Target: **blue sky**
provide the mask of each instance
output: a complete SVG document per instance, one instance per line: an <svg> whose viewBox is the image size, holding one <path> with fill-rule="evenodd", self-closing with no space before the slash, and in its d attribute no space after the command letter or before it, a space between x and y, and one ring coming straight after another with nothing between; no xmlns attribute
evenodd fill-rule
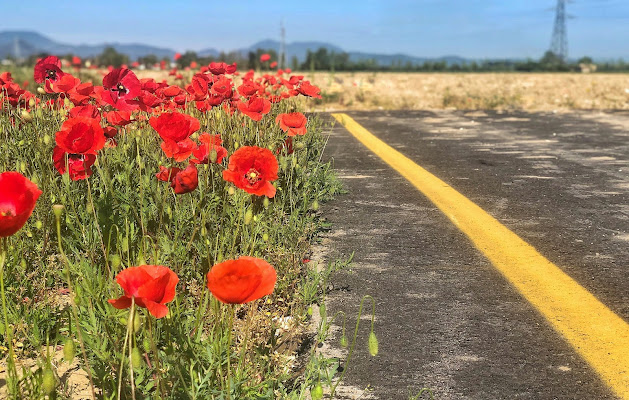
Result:
<svg viewBox="0 0 629 400"><path fill-rule="evenodd" d="M68 43L137 42L170 48L180 51L213 48L227 50L248 46L262 39L279 39L279 22L284 19L288 41L323 41L335 44L346 50L385 53L403 53L418 56L458 55L473 58L539 58L549 46L557 0L310 0L306 2L281 0L219 1L135 0L117 1L67 0L54 2L31 0L27 1L12 1L7 10L12 18L4 18L0 30L28 29L37 31L55 40ZM575 0L567 5L568 13L576 18L568 20L569 57L588 55L598 58L629 58L629 0Z"/></svg>

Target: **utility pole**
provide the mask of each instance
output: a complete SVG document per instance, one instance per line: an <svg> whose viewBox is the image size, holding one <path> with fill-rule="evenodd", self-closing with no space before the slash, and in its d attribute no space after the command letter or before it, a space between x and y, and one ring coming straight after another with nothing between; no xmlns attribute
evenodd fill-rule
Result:
<svg viewBox="0 0 629 400"><path fill-rule="evenodd" d="M557 0L556 13L553 31L551 41L550 51L553 53L563 62L567 61L568 51L568 45L566 27L566 9L565 11L566 0Z"/></svg>
<svg viewBox="0 0 629 400"><path fill-rule="evenodd" d="M285 34L284 19L283 21L283 17L281 21L280 32L281 36L280 47L278 64L280 69L284 69L286 66L286 60L287 56L286 55Z"/></svg>

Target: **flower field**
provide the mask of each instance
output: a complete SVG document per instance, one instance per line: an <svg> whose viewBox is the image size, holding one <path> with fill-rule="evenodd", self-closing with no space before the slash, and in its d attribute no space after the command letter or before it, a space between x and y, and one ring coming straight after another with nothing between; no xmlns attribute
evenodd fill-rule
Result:
<svg viewBox="0 0 629 400"><path fill-rule="evenodd" d="M320 97L318 87L288 70L271 73L238 72L235 64L215 63L192 70L172 73L168 79L139 78L133 70L123 67L102 72L102 85L72 73L54 55L39 60L33 71L36 91L7 72L0 74L0 272L2 307L0 330L1 380L0 397L27 399L103 398L108 399L253 399L302 398L314 388L313 398L318 397L321 364L314 357L300 365L294 360L309 318L310 305L318 300L325 277L307 266L309 243L321 224L317 217L318 204L340 191L329 166L320 160L326 142L319 119L302 114L303 99ZM76 385L76 374L85 378Z"/></svg>

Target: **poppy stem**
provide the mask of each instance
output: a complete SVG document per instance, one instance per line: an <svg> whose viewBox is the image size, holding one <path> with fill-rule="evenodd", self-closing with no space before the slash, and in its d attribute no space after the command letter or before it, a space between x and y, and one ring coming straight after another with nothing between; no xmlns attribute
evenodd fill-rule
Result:
<svg viewBox="0 0 629 400"><path fill-rule="evenodd" d="M371 330L373 333L373 329L375 314L375 301L372 296L368 295L364 295L362 299L360 305L351 346L345 363L345 367L341 375L337 381L332 387L330 393L330 398L333 398L336 390L338 386L342 381L348 368L355 347L356 341L358 335L358 331L363 309L364 301L368 298L372 301L372 309Z"/></svg>
<svg viewBox="0 0 629 400"><path fill-rule="evenodd" d="M155 340L153 333L153 324L151 316L147 309L146 315L149 325L149 338L152 350L154 354L155 366L156 373L155 376L157 380L157 386L161 394L162 398L166 397L162 384L161 373L161 365L159 357L159 353L156 345Z"/></svg>
<svg viewBox="0 0 629 400"><path fill-rule="evenodd" d="M79 318L77 308L75 301L72 299L70 302L73 316L76 326L75 326L85 366L85 369L89 379L92 398L96 400L95 392L95 388L90 366L87 357L81 327L80 329ZM57 239L59 251L65 264L65 270L68 289L71 296L75 294L71 280L70 267L70 262L63 249L61 238L60 218L64 206L55 205L53 208L56 220Z"/></svg>
<svg viewBox="0 0 629 400"><path fill-rule="evenodd" d="M227 399L231 400L231 356L232 334L233 325L235 310L234 305L230 303L229 307L228 320L228 331L227 354Z"/></svg>
<svg viewBox="0 0 629 400"><path fill-rule="evenodd" d="M4 267L6 259L7 238L2 238L2 246L0 249L0 295L2 298L2 307L4 322L4 335L7 346L9 352L7 358L7 382L8 394L17 396L17 392L19 389L17 383L14 379L17 379L17 372L15 364L12 341L11 327L8 322L8 316L5 291L4 286Z"/></svg>
<svg viewBox="0 0 629 400"><path fill-rule="evenodd" d="M127 329L128 344L129 370L131 387L131 391L132 399L135 400L135 389L133 369L134 368L132 355L133 351L133 337L131 334L134 328L135 310L135 298L133 295L132 298L130 313Z"/></svg>

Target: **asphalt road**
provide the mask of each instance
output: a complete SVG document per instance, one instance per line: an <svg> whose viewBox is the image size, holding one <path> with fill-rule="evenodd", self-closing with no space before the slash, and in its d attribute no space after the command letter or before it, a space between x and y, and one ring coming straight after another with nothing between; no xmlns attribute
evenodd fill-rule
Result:
<svg viewBox="0 0 629 400"><path fill-rule="evenodd" d="M351 268L335 274L328 298L328 315L341 310L355 316L362 296L368 294L376 298L376 330L380 343L379 355L371 358L365 346L370 318L364 317L357 349L346 376L346 398L406 399L423 388L430 388L436 399L611 399L616 398L593 370L442 213L401 176L362 145L338 123L334 126L326 151L349 193L326 205L323 213L334 226L324 241L326 260L341 258L355 252ZM544 255L627 322L629 312L629 113L515 113L444 111L348 112L359 124L467 197Z"/></svg>

